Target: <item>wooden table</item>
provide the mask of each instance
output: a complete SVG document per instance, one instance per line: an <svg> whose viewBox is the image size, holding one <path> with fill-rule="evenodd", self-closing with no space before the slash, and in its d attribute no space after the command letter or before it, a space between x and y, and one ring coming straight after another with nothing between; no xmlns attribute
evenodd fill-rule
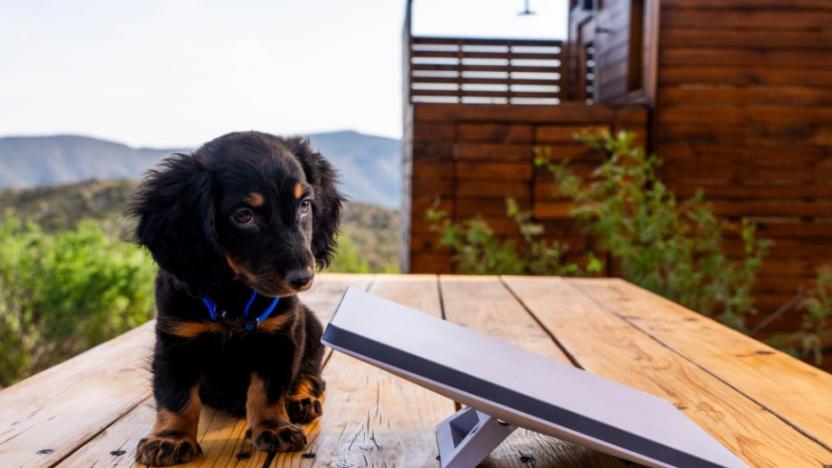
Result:
<svg viewBox="0 0 832 468"><path fill-rule="evenodd" d="M666 398L751 466L820 467L832 465L832 376L684 308L620 280L513 277L471 277L420 275L383 276L326 274L303 299L326 321L345 288L351 285L513 343L529 350ZM120 466L133 464L135 445L151 426L154 416L147 366L153 339L152 322L0 392L0 466ZM454 402L340 353L332 353L325 362L324 374L328 387L323 417L306 428L311 444L302 452L277 455L270 466L437 466L434 426L454 411ZM626 466L620 460L571 444L519 429L490 456L487 466ZM258 453L244 459L244 421L204 408L200 428L200 440L205 455L191 465L261 467L267 457Z"/></svg>

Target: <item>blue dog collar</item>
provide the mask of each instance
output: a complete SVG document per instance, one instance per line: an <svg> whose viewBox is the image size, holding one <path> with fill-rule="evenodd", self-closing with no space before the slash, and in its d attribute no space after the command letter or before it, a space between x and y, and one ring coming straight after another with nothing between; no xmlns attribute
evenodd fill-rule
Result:
<svg viewBox="0 0 832 468"><path fill-rule="evenodd" d="M260 324L270 316L276 307L280 300L280 296L274 298L266 309L258 316L253 320L243 320L243 328L248 331L254 330L260 326ZM207 311L212 321L217 321L217 303L205 295L200 298ZM257 296L257 292L253 290L243 310L243 318L247 319L252 305Z"/></svg>

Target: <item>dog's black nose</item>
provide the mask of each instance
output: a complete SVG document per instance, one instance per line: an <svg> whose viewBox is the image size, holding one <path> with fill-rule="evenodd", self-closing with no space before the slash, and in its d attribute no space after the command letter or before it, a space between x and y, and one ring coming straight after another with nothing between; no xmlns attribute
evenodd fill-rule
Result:
<svg viewBox="0 0 832 468"><path fill-rule="evenodd" d="M287 273L286 278L287 282L295 289L299 289L305 286L312 280L314 276L314 272L311 268L302 269L292 270Z"/></svg>

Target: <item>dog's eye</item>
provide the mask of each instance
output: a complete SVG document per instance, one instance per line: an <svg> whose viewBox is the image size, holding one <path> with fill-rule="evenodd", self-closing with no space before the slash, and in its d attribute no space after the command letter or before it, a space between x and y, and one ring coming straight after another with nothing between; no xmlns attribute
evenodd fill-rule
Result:
<svg viewBox="0 0 832 468"><path fill-rule="evenodd" d="M247 225L252 223L254 218L254 214L252 210L247 208L242 208L237 210L233 213L232 218L235 222L241 225Z"/></svg>
<svg viewBox="0 0 832 468"><path fill-rule="evenodd" d="M311 208L311 201L308 199L303 199L300 204L299 209L300 216L304 216L304 215L308 214Z"/></svg>

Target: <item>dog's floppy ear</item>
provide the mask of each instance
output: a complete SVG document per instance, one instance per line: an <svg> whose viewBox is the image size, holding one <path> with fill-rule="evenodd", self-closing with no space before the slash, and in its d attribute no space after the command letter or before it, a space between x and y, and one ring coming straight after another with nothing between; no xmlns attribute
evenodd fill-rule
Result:
<svg viewBox="0 0 832 468"><path fill-rule="evenodd" d="M329 264L335 251L341 209L344 198L337 190L337 174L332 165L319 153L312 150L307 139L299 137L294 137L286 140L287 147L300 161L308 182L314 186L315 200L313 206L313 230L312 247L313 253L319 266L323 267Z"/></svg>
<svg viewBox="0 0 832 468"><path fill-rule="evenodd" d="M160 167L149 171L131 200L129 213L138 218L135 241L147 247L160 267L174 275L194 294L204 294L221 279L226 267L214 227L214 212L210 174L199 159L193 155L175 154L161 162Z"/></svg>

